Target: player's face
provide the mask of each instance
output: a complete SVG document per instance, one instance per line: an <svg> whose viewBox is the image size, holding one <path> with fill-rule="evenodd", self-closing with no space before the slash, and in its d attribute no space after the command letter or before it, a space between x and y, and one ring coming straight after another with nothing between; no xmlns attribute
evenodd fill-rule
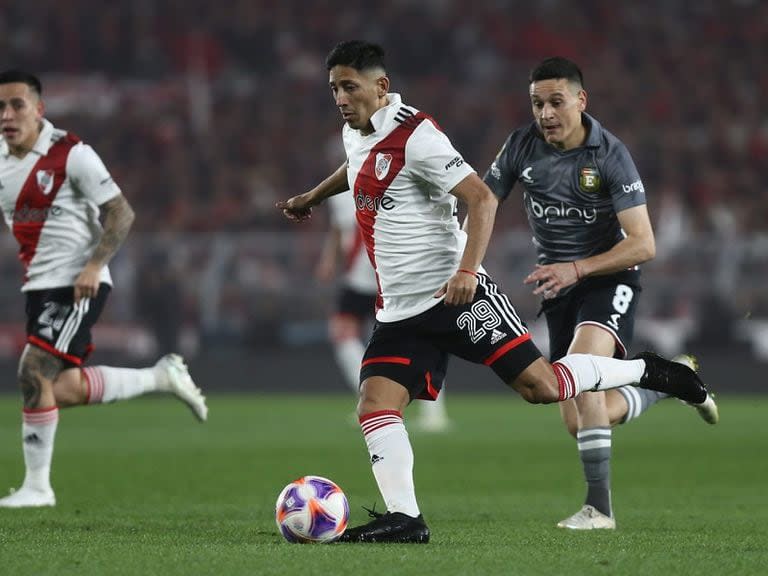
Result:
<svg viewBox="0 0 768 576"><path fill-rule="evenodd" d="M388 103L386 95L389 87L389 81L382 70L373 70L359 71L351 67L338 65L331 68L329 75L329 85L333 93L336 105L339 109L343 118L351 128L359 130L365 135L373 132L373 127L370 121L372 115Z"/></svg>
<svg viewBox="0 0 768 576"><path fill-rule="evenodd" d="M12 154L25 153L33 148L39 135L44 108L42 102L37 94L31 87L24 83L0 84L0 130Z"/></svg>
<svg viewBox="0 0 768 576"><path fill-rule="evenodd" d="M571 83L566 79L549 79L530 83L530 94L533 115L545 140L549 143L558 148L567 150L581 146L586 136L586 132L582 124L582 113L586 107L587 97L586 92L577 85Z"/></svg>

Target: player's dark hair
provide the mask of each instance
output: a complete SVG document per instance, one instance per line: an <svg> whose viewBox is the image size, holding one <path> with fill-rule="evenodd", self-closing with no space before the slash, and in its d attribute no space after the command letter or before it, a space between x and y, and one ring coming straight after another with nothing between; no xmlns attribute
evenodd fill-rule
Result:
<svg viewBox="0 0 768 576"><path fill-rule="evenodd" d="M574 62L562 57L551 57L544 60L530 72L529 83L551 79L566 79L570 82L575 83L583 88L584 84L581 70Z"/></svg>
<svg viewBox="0 0 768 576"><path fill-rule="evenodd" d="M0 73L0 85L12 83L23 83L27 85L40 96L42 96L42 84L38 77L32 74L19 69L10 69Z"/></svg>
<svg viewBox="0 0 768 576"><path fill-rule="evenodd" d="M333 67L338 65L350 67L360 71L378 68L386 70L384 62L384 49L379 45L363 41L355 40L350 41L343 41L336 45L327 56L326 63L327 70L331 70Z"/></svg>

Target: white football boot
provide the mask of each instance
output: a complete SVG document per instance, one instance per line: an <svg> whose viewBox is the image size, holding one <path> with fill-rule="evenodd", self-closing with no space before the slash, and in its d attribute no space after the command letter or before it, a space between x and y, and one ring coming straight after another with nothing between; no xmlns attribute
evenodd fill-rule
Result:
<svg viewBox="0 0 768 576"><path fill-rule="evenodd" d="M0 499L0 508L15 508L38 507L50 507L55 506L56 502L55 495L52 489L43 490L39 490L23 486L17 490L11 489L10 495Z"/></svg>
<svg viewBox="0 0 768 576"><path fill-rule="evenodd" d="M577 513L559 522L556 527L574 530L616 529L616 523L615 519L602 513L590 505L584 505Z"/></svg>
<svg viewBox="0 0 768 576"><path fill-rule="evenodd" d="M705 401L699 404L684 402L688 405L695 408L700 417L707 423L713 425L719 423L719 410L712 393L708 392ZM686 354L680 354L671 359L672 361L683 364L697 372L699 367L697 359L694 356Z"/></svg>
<svg viewBox="0 0 768 576"><path fill-rule="evenodd" d="M188 369L182 357L176 354L169 354L162 357L155 365L161 375L158 384L158 390L172 393L188 405L197 419L202 422L206 421L208 412L205 398L190 376Z"/></svg>

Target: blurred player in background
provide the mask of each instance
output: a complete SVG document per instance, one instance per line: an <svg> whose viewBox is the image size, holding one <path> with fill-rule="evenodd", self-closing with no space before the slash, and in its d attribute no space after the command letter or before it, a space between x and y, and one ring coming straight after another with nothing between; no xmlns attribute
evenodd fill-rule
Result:
<svg viewBox="0 0 768 576"><path fill-rule="evenodd" d="M49 477L60 407L111 402L157 391L172 393L187 404L200 421L207 419L206 401L194 384L181 357L172 354L162 357L153 368L133 369L100 366L84 368L83 364L92 349L91 329L97 321L112 287L108 263L125 240L134 219L134 212L95 151L71 133L55 128L46 118L39 78L23 71L11 70L0 73L0 205L5 221L20 245L19 257L25 269L22 291L26 295L27 343L19 363L18 378L23 396L22 439L26 473L22 487L0 501L1 508L54 506L56 501Z"/></svg>
<svg viewBox="0 0 768 576"><path fill-rule="evenodd" d="M497 198L456 150L433 118L403 103L399 94L391 93L381 46L352 40L338 44L326 59L330 87L337 107L344 121L343 136L347 160L334 173L308 192L276 204L291 221L300 222L310 218L312 208L333 195L352 189L363 239L378 277L377 322L363 359L358 414L374 475L388 512L370 512L374 519L365 525L347 529L340 539L345 542L429 542L430 534L416 500L413 475L414 455L401 413L414 398L439 395L450 353L488 367L531 404L563 401L587 390L608 389L630 384L670 392L685 400L703 402L708 394L694 370L648 353L630 361L573 353L550 365L541 355L511 303L481 266L494 224ZM458 226L457 200L467 204L466 233Z"/></svg>
<svg viewBox="0 0 768 576"><path fill-rule="evenodd" d="M349 194L340 194L329 198L330 226L316 272L320 280L329 281L339 275L340 283L335 310L329 319L329 331L337 362L347 384L357 396L359 390L360 365L365 351L365 347L374 319L376 299L378 291L376 276L370 262L357 224L355 204ZM446 430L449 425L445 408L445 390L435 400L420 402L420 413L418 425L423 431L438 432Z"/></svg>
<svg viewBox="0 0 768 576"><path fill-rule="evenodd" d="M625 359L632 339L635 313L640 291L640 273L638 265L655 257L654 235L646 207L645 187L625 145L584 111L588 102L579 66L566 59L557 57L544 60L530 74L530 93L534 122L512 132L485 176L485 182L502 201L518 181L522 186L524 203L538 253L538 265L525 279L526 284L535 284L534 294L541 295L549 332L551 362L578 352ZM584 394L560 404L562 419L576 440L587 484L586 504L575 514L559 523L559 527L579 530L616 528L611 502L610 468L611 426L634 419L668 393L631 387ZM703 404L694 405L703 419L713 425L718 421L718 410L710 395ZM677 359L694 367L696 361L683 355Z"/></svg>

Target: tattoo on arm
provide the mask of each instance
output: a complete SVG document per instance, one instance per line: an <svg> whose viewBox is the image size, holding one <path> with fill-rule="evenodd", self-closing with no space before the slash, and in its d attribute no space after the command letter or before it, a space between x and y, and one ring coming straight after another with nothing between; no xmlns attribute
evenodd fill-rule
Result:
<svg viewBox="0 0 768 576"><path fill-rule="evenodd" d="M46 380L52 384L64 367L63 361L49 353L29 345L21 359L18 374L25 408L35 408L39 405L43 384Z"/></svg>
<svg viewBox="0 0 768 576"><path fill-rule="evenodd" d="M127 200L122 194L100 206L104 214L104 229L102 237L91 258L91 262L102 265L106 265L118 250L126 238L134 220L135 214Z"/></svg>

